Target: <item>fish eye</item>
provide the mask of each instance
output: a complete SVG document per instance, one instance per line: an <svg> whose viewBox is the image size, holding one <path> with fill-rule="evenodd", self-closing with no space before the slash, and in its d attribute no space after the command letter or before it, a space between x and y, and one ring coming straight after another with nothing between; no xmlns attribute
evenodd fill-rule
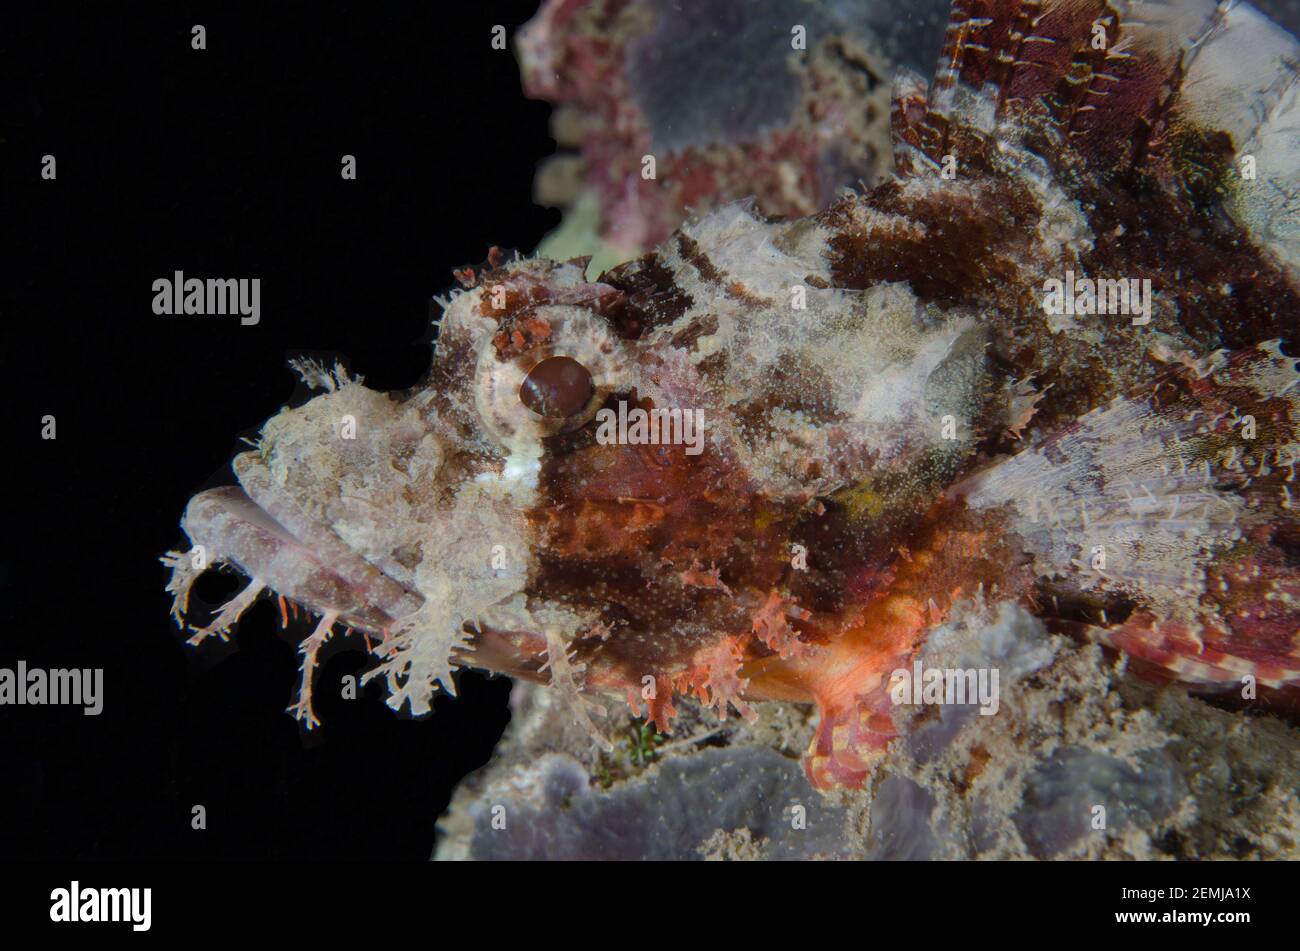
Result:
<svg viewBox="0 0 1300 951"><path fill-rule="evenodd" d="M590 400L594 389L591 373L579 361L567 356L550 356L535 365L528 373L519 389L519 398L526 407L541 416L553 419L562 419L575 415L584 409Z"/></svg>

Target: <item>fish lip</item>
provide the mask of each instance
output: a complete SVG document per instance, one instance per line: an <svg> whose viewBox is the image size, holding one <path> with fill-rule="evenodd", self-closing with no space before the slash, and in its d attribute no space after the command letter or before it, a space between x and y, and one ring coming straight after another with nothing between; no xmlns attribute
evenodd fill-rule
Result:
<svg viewBox="0 0 1300 951"><path fill-rule="evenodd" d="M239 486L225 486L202 491L191 498L182 517L182 528L195 547L202 546L209 554L210 563L230 563L280 596L320 614L335 610L342 624L383 637L401 616L378 602L372 594L378 586L373 577L382 576L391 586L397 584L372 566L369 583L355 584ZM423 598L400 589L411 598L423 603ZM401 607L410 602L398 601ZM337 603L349 599L351 604Z"/></svg>
<svg viewBox="0 0 1300 951"><path fill-rule="evenodd" d="M236 457L231 465L243 491L250 500L321 565L339 575L357 595L360 600L377 608L392 619L399 619L415 613L423 606L425 599L344 542L330 526L308 516L294 498L280 488L259 452L245 452Z"/></svg>

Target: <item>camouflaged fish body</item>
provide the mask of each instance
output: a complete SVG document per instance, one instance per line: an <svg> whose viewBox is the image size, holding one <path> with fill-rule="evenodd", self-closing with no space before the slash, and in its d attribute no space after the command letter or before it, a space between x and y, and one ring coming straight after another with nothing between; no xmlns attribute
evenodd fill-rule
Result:
<svg viewBox="0 0 1300 951"><path fill-rule="evenodd" d="M1243 676L1282 690L1300 683L1297 609L1300 530L1290 500L1300 448L1300 376L1283 348L1297 313L1296 43L1244 3L957 2L934 84L900 75L893 104L897 178L797 222L765 221L746 205L726 205L685 226L655 252L587 282L583 263L522 260L485 267L448 301L429 378L411 393L386 395L313 366L299 369L326 392L269 420L256 450L234 460L240 486L203 492L190 502L182 528L208 561L169 554L178 619L193 580L208 563L233 563L253 581L195 640L224 632L263 589L322 615L306 642L299 715L309 722L314 653L336 624L369 633L393 708L420 714L465 664L564 688L592 729L601 695L614 695L670 730L676 698L690 694L725 716L761 699L817 703L821 722L805 764L819 786L859 784L895 730L886 680L963 599L1013 600L1060 628L1128 652L1139 667L1198 686L1238 684ZM702 446L610 439L602 421L619 408L702 414ZM1110 312L1087 287L1150 286L1146 312ZM1044 305L1053 281L1081 289L1064 312Z"/></svg>

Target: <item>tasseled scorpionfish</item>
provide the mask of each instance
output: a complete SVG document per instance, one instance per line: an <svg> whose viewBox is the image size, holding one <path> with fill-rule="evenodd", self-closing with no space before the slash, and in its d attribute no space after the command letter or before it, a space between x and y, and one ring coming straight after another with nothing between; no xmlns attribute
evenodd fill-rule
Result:
<svg viewBox="0 0 1300 951"><path fill-rule="evenodd" d="M1206 0L958 0L933 83L901 74L893 95L895 177L800 221L765 221L748 206L726 205L685 226L654 252L586 281L585 262L493 258L446 301L429 378L408 393L376 393L337 369L297 367L323 393L268 420L255 447L232 462L238 485L195 495L181 523L195 549L166 556L178 620L204 566L232 564L252 581L191 639L225 635L243 611L267 590L320 616L304 643L298 716L312 725L311 676L322 641L344 627L366 634L394 709L427 714L434 690L454 691L453 672L463 664L560 687L587 724L601 694L621 698L668 731L683 696L748 717L756 700L816 703L820 720L805 766L820 788L860 784L896 731L887 682L964 598L1004 600L1130 657L1130 667L1203 689L1250 679L1281 692L1300 686L1300 527L1291 495L1300 449L1300 372L1287 354L1298 306L1300 126L1297 43L1248 5Z"/></svg>

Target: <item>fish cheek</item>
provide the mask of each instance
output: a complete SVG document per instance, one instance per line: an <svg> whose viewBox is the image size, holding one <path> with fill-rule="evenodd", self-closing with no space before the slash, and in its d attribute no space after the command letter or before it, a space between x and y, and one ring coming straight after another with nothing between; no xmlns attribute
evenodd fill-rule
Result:
<svg viewBox="0 0 1300 951"><path fill-rule="evenodd" d="M552 441L539 479L541 501L529 514L536 554L529 595L598 613L603 636L575 642L576 656L587 665L592 684L639 689L661 676L675 676L691 668L699 652L713 647L724 636L747 633L752 625L753 589L765 593L781 579L788 558L779 523L759 516L764 507L746 490L740 475L709 453L687 457L682 447L602 445L567 434Z"/></svg>

